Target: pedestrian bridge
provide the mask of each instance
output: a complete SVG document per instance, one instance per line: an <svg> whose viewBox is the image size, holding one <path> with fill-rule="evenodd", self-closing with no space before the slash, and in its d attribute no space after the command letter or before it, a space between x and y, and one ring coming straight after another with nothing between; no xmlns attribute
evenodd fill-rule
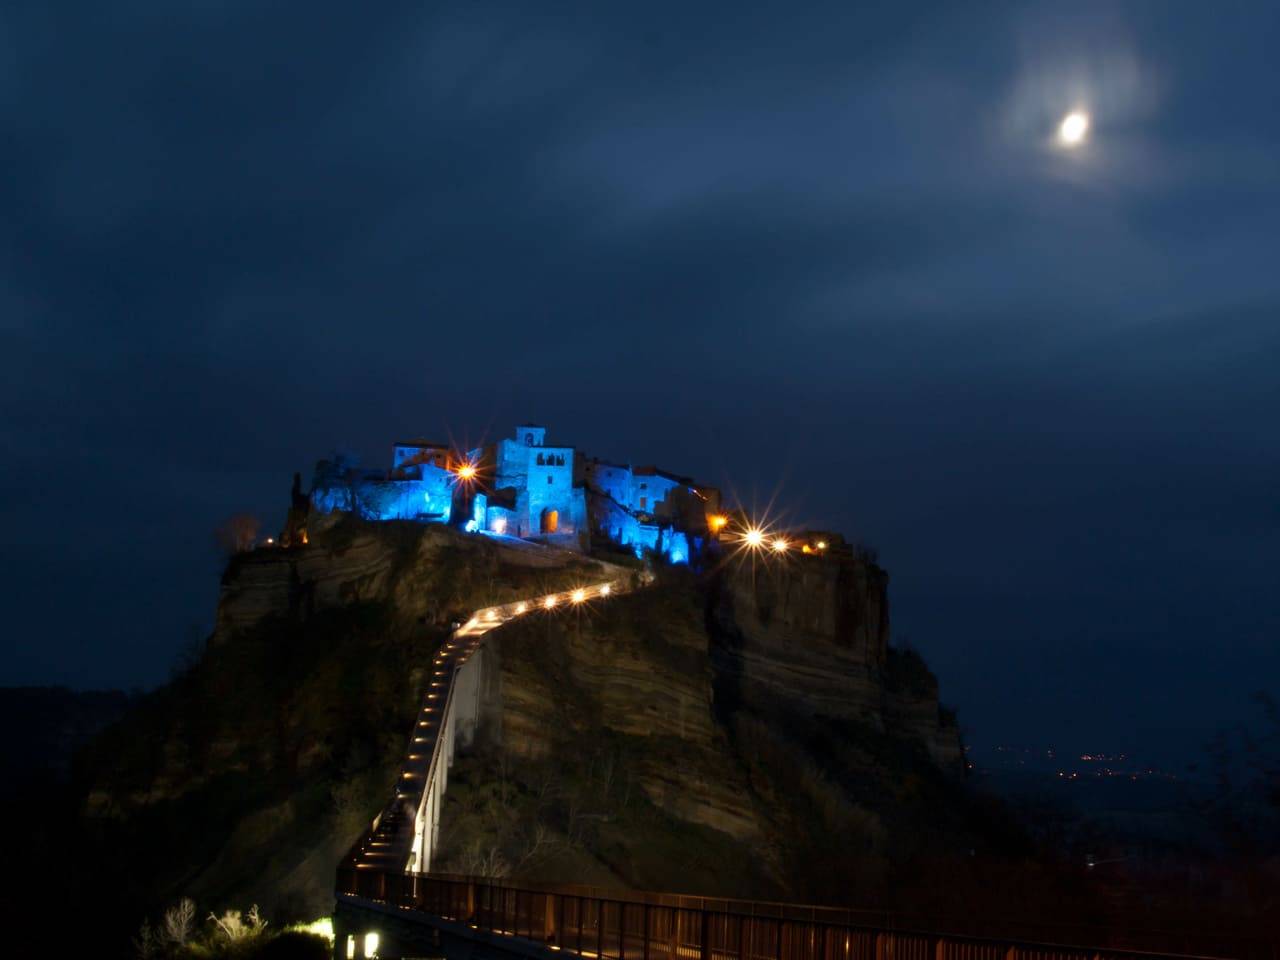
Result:
<svg viewBox="0 0 1280 960"><path fill-rule="evenodd" d="M334 960L370 957L443 957L449 960L563 960L565 955L584 960L1170 960L1204 955L1191 952L1169 952L1177 944L1138 940L1144 946L1164 946L1162 950L1066 945L1045 940L997 938L967 933L940 933L904 927L898 919L878 912L661 894L605 892L591 888L522 884L476 878L340 869L334 921ZM1248 949L1215 954L1259 960L1275 960L1272 947L1254 944Z"/></svg>
<svg viewBox="0 0 1280 960"><path fill-rule="evenodd" d="M439 837L439 815L456 746L468 744L478 723L485 636L496 626L536 612L553 615L645 585L646 579L620 567L616 578L481 610L456 629L434 659L429 691L414 726L392 798L344 859L337 872L334 960L374 957L445 957L449 960L554 960L566 954L585 960L1134 960L1211 955L1249 960L1280 960L1272 945L1204 950L1185 941L1154 938L1125 941L1104 930L1077 936L1078 942L1109 943L1106 947L1060 945L1065 936L1046 927L1011 934L1027 939L992 939L953 921L943 924L912 923L874 912L660 894L607 892L588 888L509 884L493 880L430 873Z"/></svg>

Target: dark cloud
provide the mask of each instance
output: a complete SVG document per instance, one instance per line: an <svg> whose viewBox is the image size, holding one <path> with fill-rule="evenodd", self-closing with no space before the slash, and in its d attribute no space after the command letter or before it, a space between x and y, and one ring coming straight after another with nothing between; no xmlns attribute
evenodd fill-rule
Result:
<svg viewBox="0 0 1280 960"><path fill-rule="evenodd" d="M395 434L450 432L477 441L533 416L589 451L686 468L800 520L831 524L878 545L893 572L896 627L926 651L979 739L1091 740L1092 747L1182 750L1226 722L1247 691L1279 673L1271 557L1280 543L1276 506L1280 289L1271 260L1280 207L1273 8L1246 3L1231 18L1190 4L1025 4L597 9L510 5L269 8L258 4L141 4L17 4L0 12L0 452L0 511L11 561L6 576L7 682L152 683L213 610L217 570L211 531L223 516L246 507L278 520L291 473L339 446L380 461ZM1096 140L1078 155L1052 149L1052 124L1080 96L1095 110Z"/></svg>

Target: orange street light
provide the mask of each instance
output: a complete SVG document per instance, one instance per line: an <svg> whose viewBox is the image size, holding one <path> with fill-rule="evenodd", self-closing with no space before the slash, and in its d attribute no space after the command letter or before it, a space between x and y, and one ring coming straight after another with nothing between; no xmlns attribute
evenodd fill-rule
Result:
<svg viewBox="0 0 1280 960"><path fill-rule="evenodd" d="M709 525L713 533L718 533L728 524L728 517L723 515L714 515L709 518Z"/></svg>
<svg viewBox="0 0 1280 960"><path fill-rule="evenodd" d="M456 474L459 479L465 481L473 479L476 475L477 469L474 464L468 462L461 465L456 469Z"/></svg>

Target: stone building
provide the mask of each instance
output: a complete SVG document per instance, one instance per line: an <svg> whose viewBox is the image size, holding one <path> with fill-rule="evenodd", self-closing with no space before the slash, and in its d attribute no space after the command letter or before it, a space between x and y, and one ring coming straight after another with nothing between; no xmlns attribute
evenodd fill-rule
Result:
<svg viewBox="0 0 1280 960"><path fill-rule="evenodd" d="M313 508L321 512L348 511L370 519L395 519L448 523L472 532L539 540L578 549L588 549L594 537L634 551L638 557L650 551L673 563L686 563L702 553L716 536L710 520L721 510L720 491L653 466L638 468L584 456L573 447L547 444L546 428L535 424L518 425L512 436L466 452L423 439L395 442L388 472L362 470L342 461L322 461L317 467L310 497Z"/></svg>

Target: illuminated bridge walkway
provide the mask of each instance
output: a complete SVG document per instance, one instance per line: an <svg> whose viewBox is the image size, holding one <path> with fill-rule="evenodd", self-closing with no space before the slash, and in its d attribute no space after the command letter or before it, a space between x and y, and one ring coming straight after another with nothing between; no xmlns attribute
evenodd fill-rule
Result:
<svg viewBox="0 0 1280 960"><path fill-rule="evenodd" d="M428 694L414 726L392 798L343 860L343 870L400 873L429 871L438 841L440 811L456 746L466 746L473 738L479 715L480 684L483 676L484 638L489 631L513 619L538 612L554 614L589 602L604 600L647 581L620 566L616 578L526 600L484 608L455 630L434 658Z"/></svg>

